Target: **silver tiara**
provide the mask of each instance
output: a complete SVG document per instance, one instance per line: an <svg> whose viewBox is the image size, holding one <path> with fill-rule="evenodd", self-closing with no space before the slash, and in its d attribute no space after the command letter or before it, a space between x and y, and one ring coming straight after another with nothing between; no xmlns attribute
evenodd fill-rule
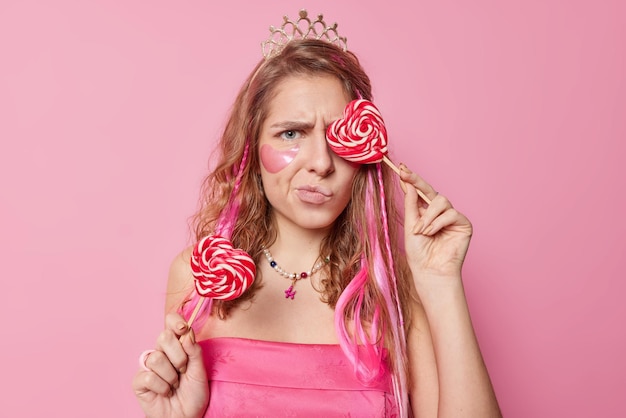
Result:
<svg viewBox="0 0 626 418"><path fill-rule="evenodd" d="M340 47L343 51L347 51L347 39L338 35L336 22L331 26L327 26L323 19L323 15L319 14L316 20L311 20L308 16L308 12L304 9L299 12L299 18L295 21L286 16L283 17L284 21L280 29L270 25L270 37L261 43L262 47L263 56L267 59L280 53L287 43L294 39L313 39L322 40Z"/></svg>

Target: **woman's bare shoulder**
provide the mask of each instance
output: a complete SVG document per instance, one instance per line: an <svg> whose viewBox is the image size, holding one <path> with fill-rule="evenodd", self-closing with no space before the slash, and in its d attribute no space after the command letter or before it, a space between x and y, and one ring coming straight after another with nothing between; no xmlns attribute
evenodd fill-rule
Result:
<svg viewBox="0 0 626 418"><path fill-rule="evenodd" d="M180 253L174 257L171 263L168 278L166 298L165 309L166 314L175 311L183 300L192 289L193 283L193 277L190 265L190 259L192 251L192 247L188 247Z"/></svg>

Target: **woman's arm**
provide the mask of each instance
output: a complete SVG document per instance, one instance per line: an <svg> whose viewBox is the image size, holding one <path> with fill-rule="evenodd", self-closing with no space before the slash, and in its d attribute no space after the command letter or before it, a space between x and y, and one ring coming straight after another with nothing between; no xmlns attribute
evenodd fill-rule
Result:
<svg viewBox="0 0 626 418"><path fill-rule="evenodd" d="M412 323L408 337L408 351L411 377L412 381L411 400L415 417L501 417L497 401L475 336L460 279L458 284L436 285L428 289L424 285L418 292L422 298L422 304L416 304L412 309Z"/></svg>
<svg viewBox="0 0 626 418"><path fill-rule="evenodd" d="M409 397L414 417L437 417L439 398L439 382L437 366L430 328L422 305L414 299L411 308L411 319L407 337L407 351L409 362L410 391Z"/></svg>
<svg viewBox="0 0 626 418"><path fill-rule="evenodd" d="M193 277L190 265L190 260L192 251L192 247L188 247L174 258L171 263L168 277L165 306L165 314L176 312L184 298L193 290Z"/></svg>
<svg viewBox="0 0 626 418"><path fill-rule="evenodd" d="M412 325L409 331L408 342L410 373L412 380L411 399L416 417L502 417L479 347L473 328L461 279L461 270L472 232L472 226L466 217L454 209L446 198L438 194L426 182L403 166L401 172L401 179L408 185L405 197L405 245L409 264L420 303L415 303L412 310ZM419 188L433 201L427 206L420 205L415 188ZM433 396L437 401L437 405L432 400Z"/></svg>

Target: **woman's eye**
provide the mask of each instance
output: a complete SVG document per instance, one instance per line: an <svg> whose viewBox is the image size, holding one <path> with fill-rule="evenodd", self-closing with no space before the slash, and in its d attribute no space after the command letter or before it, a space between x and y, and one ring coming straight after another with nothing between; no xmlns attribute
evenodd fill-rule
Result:
<svg viewBox="0 0 626 418"><path fill-rule="evenodd" d="M281 133L281 138L287 140L293 140L299 138L299 134L297 131L293 130L288 130Z"/></svg>

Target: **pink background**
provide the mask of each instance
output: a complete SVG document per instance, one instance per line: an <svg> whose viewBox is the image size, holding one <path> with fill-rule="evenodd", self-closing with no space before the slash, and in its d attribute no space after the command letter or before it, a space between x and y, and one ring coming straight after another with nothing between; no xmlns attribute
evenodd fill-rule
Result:
<svg viewBox="0 0 626 418"><path fill-rule="evenodd" d="M171 258L188 243L187 218L193 213L208 155L241 82L260 56L260 44L270 24L279 24L284 13L294 16L300 5L288 0L274 0L260 8L259 2L159 1L4 0L0 5L0 187L2 362L1 416L31 417L46 415L70 417L141 416L129 387L139 352L152 346L161 327L166 275ZM376 100L389 126L393 160L405 162L421 173L473 220L476 231L466 268L465 282L477 333L506 417L626 417L626 362L624 254L626 239L624 180L626 117L626 3L618 1L422 1L386 0L366 6L363 0L305 3L311 13L324 12L329 22L336 21L372 77Z"/></svg>

